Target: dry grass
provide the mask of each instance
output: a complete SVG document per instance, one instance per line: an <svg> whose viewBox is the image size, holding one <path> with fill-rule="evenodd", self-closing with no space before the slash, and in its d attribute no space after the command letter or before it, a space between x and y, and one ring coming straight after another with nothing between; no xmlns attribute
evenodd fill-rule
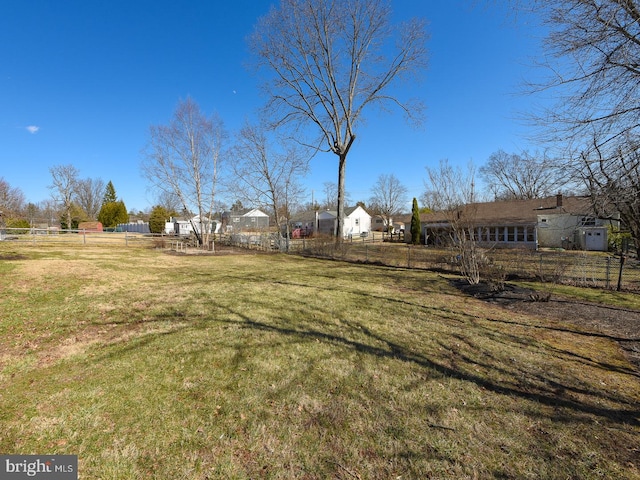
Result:
<svg viewBox="0 0 640 480"><path fill-rule="evenodd" d="M611 339L585 331L559 327L543 318L517 314L463 296L433 273L274 255L210 256L170 256L156 250L12 246L0 245L0 382L0 452L78 454L81 477L107 479L320 478L639 478L640 379Z"/></svg>

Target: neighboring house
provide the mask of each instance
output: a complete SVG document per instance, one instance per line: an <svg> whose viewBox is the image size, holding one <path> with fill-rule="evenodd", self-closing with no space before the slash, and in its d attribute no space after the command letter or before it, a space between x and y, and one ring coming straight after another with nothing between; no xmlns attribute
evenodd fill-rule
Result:
<svg viewBox="0 0 640 480"><path fill-rule="evenodd" d="M555 248L595 250L606 251L608 247L607 225L620 226L617 218L601 219L594 214L588 197L565 197L559 195L541 199L500 201L474 204L464 206L462 214L473 219L477 241L482 245L504 247L519 247L532 249L543 248ZM422 231L428 245L446 244L450 240L451 230L446 215L440 211L421 215Z"/></svg>
<svg viewBox="0 0 640 480"><path fill-rule="evenodd" d="M371 216L360 206L350 207L345 209L345 216L343 226L343 234L345 238L356 236L367 235L371 230ZM337 230L337 212L334 210L322 210L318 212L318 232L324 234L335 235Z"/></svg>
<svg viewBox="0 0 640 480"><path fill-rule="evenodd" d="M258 231L268 229L270 221L269 216L265 213L255 207L254 209L246 209L238 211L230 211L222 213L222 222L226 232Z"/></svg>
<svg viewBox="0 0 640 480"><path fill-rule="evenodd" d="M80 233L99 232L103 232L103 226L101 222L97 221L89 221L87 222L80 222L78 225L78 229L82 232Z"/></svg>
<svg viewBox="0 0 640 480"><path fill-rule="evenodd" d="M390 228L388 228L387 222L383 216L379 215L373 215L371 221L371 229L372 231L392 233L397 233L405 230L405 222L398 220L396 221L392 218L389 219Z"/></svg>
<svg viewBox="0 0 640 480"><path fill-rule="evenodd" d="M293 216L290 220L290 225L292 238L301 238L314 235L318 230L318 210L308 210Z"/></svg>
<svg viewBox="0 0 640 480"><path fill-rule="evenodd" d="M190 219L174 219L173 224L173 234L183 236L189 236L194 233L194 231L199 233L203 231L208 231L208 233L220 233L221 222L205 217L205 220L201 222L200 216L196 215ZM165 225L165 233L169 230Z"/></svg>
<svg viewBox="0 0 640 480"><path fill-rule="evenodd" d="M371 222L371 230L379 232L388 232L388 225L386 219L381 215L372 215ZM393 222L390 218L390 224L393 225Z"/></svg>

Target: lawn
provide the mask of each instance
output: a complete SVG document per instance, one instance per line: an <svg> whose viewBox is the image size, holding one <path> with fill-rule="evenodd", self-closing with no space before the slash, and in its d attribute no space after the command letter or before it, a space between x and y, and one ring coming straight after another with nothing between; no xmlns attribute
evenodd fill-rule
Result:
<svg viewBox="0 0 640 480"><path fill-rule="evenodd" d="M341 478L345 479L400 478L640 478L640 378L612 339L589 331L562 327L544 318L515 313L464 296L437 273L278 255L169 255L158 250L118 247L16 245L6 242L0 246L0 453L78 455L80 479Z"/></svg>

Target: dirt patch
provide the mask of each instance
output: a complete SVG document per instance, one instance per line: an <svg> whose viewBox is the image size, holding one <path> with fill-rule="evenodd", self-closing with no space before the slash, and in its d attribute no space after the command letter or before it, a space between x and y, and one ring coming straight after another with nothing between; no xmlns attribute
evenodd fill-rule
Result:
<svg viewBox="0 0 640 480"><path fill-rule="evenodd" d="M19 254L11 253L8 253L4 254L0 254L0 260L25 260L27 257L23 255Z"/></svg>
<svg viewBox="0 0 640 480"><path fill-rule="evenodd" d="M452 282L462 292L491 303L498 304L509 310L519 313L527 314L556 321L566 326L575 326L588 331L593 331L606 336L617 342L633 365L640 373L640 311L565 298L505 283L504 289L498 289L493 284L482 283L478 285L470 285L466 282L457 280Z"/></svg>

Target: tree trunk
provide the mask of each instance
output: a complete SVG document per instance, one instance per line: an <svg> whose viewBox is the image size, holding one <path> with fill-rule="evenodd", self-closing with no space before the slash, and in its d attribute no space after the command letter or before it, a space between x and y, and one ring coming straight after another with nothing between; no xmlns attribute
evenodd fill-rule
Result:
<svg viewBox="0 0 640 480"><path fill-rule="evenodd" d="M338 190L337 209L337 219L336 240L336 244L343 242L344 232L345 189L346 157L348 153L344 152L339 154Z"/></svg>

